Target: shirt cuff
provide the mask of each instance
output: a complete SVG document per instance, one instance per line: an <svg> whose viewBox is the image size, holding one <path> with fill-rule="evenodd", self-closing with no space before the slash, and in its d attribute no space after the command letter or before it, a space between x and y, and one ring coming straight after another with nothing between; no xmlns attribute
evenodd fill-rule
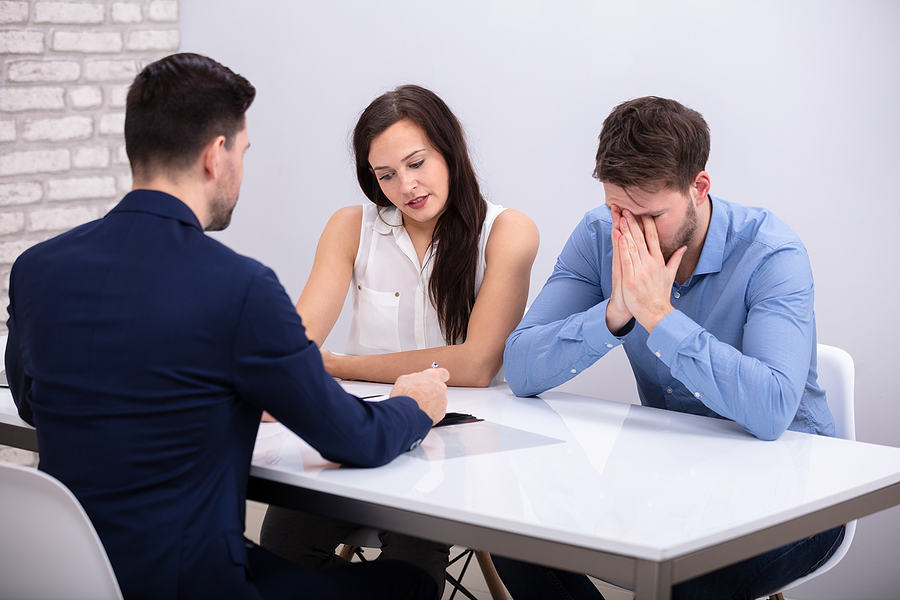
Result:
<svg viewBox="0 0 900 600"><path fill-rule="evenodd" d="M603 353L607 352L614 347L621 344L625 335L633 329L633 321L621 329L622 336L618 337L609 331L606 321L606 313L609 300L605 300L589 309L585 313L585 317L583 329L583 335L586 342L596 351Z"/></svg>
<svg viewBox="0 0 900 600"><path fill-rule="evenodd" d="M682 346L684 341L698 330L702 329L696 322L680 311L676 309L665 316L653 329L647 340L647 346L650 351L667 365L671 366L676 358L678 348Z"/></svg>

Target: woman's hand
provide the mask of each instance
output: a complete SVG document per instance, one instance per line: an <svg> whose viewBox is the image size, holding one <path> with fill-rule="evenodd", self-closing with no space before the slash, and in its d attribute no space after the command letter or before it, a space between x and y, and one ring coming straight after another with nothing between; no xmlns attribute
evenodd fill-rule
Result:
<svg viewBox="0 0 900 600"><path fill-rule="evenodd" d="M332 376L343 379L340 368L341 359L345 357L333 353L324 348L320 348L320 352L325 370Z"/></svg>

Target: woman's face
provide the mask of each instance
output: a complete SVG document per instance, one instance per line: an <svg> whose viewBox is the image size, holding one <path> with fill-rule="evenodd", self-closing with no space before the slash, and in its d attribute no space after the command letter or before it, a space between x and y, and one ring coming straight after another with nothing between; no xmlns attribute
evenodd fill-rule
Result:
<svg viewBox="0 0 900 600"><path fill-rule="evenodd" d="M432 146L422 128L408 120L400 120L372 140L368 157L370 167L375 175L384 194L402 213L406 227L414 222L433 225L446 208L449 189L449 170L442 154Z"/></svg>

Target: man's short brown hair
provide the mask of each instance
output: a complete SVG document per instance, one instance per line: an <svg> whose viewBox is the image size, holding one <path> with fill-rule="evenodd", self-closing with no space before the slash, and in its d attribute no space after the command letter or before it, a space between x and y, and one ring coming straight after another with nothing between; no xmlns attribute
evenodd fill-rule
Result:
<svg viewBox="0 0 900 600"><path fill-rule="evenodd" d="M686 194L697 174L705 169L710 147L709 128L701 114L673 100L650 96L627 101L618 105L604 121L599 140L594 177L601 181L622 187L643 187L663 182L667 188Z"/></svg>
<svg viewBox="0 0 900 600"><path fill-rule="evenodd" d="M245 78L210 58L192 53L172 54L148 65L136 76L127 94L124 133L126 150L134 176L148 178L161 173L177 174L191 167L205 145L221 134L226 138L226 149L230 150L236 136L245 126L245 113L255 97L255 89Z"/></svg>

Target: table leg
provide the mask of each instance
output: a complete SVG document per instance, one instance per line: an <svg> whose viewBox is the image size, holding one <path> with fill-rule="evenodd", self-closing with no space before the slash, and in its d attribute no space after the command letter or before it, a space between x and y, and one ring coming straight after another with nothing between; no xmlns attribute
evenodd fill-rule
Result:
<svg viewBox="0 0 900 600"><path fill-rule="evenodd" d="M635 567L635 600L670 600L672 587L671 578L671 563L659 563L637 559Z"/></svg>

